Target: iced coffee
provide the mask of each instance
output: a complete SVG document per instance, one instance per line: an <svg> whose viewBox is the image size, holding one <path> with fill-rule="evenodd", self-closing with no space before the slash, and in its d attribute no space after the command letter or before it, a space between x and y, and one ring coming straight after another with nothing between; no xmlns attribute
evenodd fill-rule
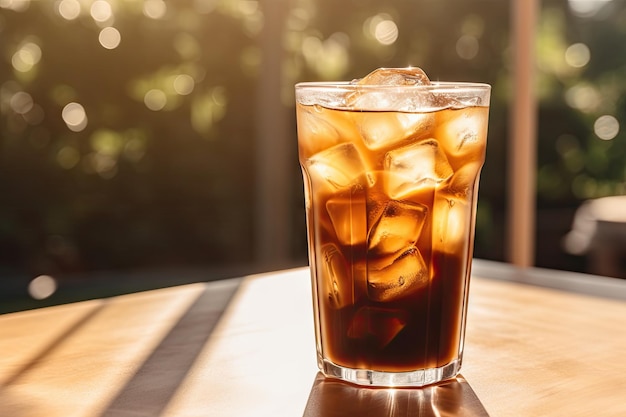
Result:
<svg viewBox="0 0 626 417"><path fill-rule="evenodd" d="M462 354L479 176L485 157L490 87L484 84L431 82L420 68L378 69L362 79L343 83L300 83L296 87L299 158L304 178L310 265L312 275L318 363L324 374L364 385L395 386L421 386L454 377L460 369Z"/></svg>

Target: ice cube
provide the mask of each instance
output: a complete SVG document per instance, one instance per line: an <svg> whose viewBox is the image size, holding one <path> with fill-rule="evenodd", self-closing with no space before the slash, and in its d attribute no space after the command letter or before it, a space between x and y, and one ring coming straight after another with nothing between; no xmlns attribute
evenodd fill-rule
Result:
<svg viewBox="0 0 626 417"><path fill-rule="evenodd" d="M396 256L392 256L381 259L368 261L367 270L367 276L368 294L369 298L375 301L385 302L408 296L421 288L428 283L429 277L427 267L419 250L415 247L411 246Z"/></svg>
<svg viewBox="0 0 626 417"><path fill-rule="evenodd" d="M423 205L414 203L398 201L388 201L377 222L373 225L368 238L368 248L378 254L392 254L412 245L418 240L427 214L428 208Z"/></svg>
<svg viewBox="0 0 626 417"><path fill-rule="evenodd" d="M317 278L321 281L322 291L322 296L326 297L331 307L336 308L342 308L352 303L354 298L352 277L350 269L345 259L337 247L333 244L326 244L321 249L321 256L318 261L322 264L317 266L322 275Z"/></svg>
<svg viewBox="0 0 626 417"><path fill-rule="evenodd" d="M318 105L304 106L299 104L297 114L298 142L300 154L303 160L308 158L312 155L346 140L346 138L358 137L358 133L345 111L343 112L328 109Z"/></svg>
<svg viewBox="0 0 626 417"><path fill-rule="evenodd" d="M377 222L383 211L389 198L383 190L381 179L384 178L385 172L383 171L376 171L374 173L378 181L375 186L366 190L367 200L368 228Z"/></svg>
<svg viewBox="0 0 626 417"><path fill-rule="evenodd" d="M355 123L359 130L361 137L368 148L375 150L393 146L400 142L431 135L435 119L434 114L430 113L372 112L361 112L354 114Z"/></svg>
<svg viewBox="0 0 626 417"><path fill-rule="evenodd" d="M348 329L348 337L352 339L358 339L375 338L377 348L383 348L386 346L403 330L407 323L408 319L407 313L403 310L389 309L377 307L365 306L359 309L354 315Z"/></svg>
<svg viewBox="0 0 626 417"><path fill-rule="evenodd" d="M341 190L356 185L365 185L372 179L367 174L367 169L363 159L357 148L351 143L342 143L316 154L310 158L306 163L314 189L318 189L319 186L325 186L330 188L331 192Z"/></svg>
<svg viewBox="0 0 626 417"><path fill-rule="evenodd" d="M362 110L377 110L414 111L426 107L432 107L433 95L427 90L407 88L388 91L384 88L368 88L372 87L392 87L396 86L405 87L416 87L429 85L430 81L424 72L420 68L412 67L408 68L379 68L361 79L354 80L352 84L361 87L346 97L347 106Z"/></svg>
<svg viewBox="0 0 626 417"><path fill-rule="evenodd" d="M425 72L421 68L415 67L409 67L407 68L380 68L373 71L366 76L360 79L354 80L352 84L365 85L387 85L396 86L417 85L427 85L431 83Z"/></svg>
<svg viewBox="0 0 626 417"><path fill-rule="evenodd" d="M367 233L367 215L365 191L358 189L354 190L350 189L347 193L341 193L329 199L326 204L326 209L330 217L334 232L339 243L343 245L357 245L365 242Z"/></svg>
<svg viewBox="0 0 626 417"><path fill-rule="evenodd" d="M460 198L450 195L445 195L441 194L437 196L433 210L433 251L438 251L446 253L465 253L463 248L467 245L470 232L470 227L472 223L472 199Z"/></svg>
<svg viewBox="0 0 626 417"><path fill-rule="evenodd" d="M387 194L394 199L401 199L413 193L420 193L425 188L432 188L451 177L453 173L452 169L445 154L441 149L437 141L433 139L429 139L389 152L385 155L384 166L388 173L385 186Z"/></svg>
<svg viewBox="0 0 626 417"><path fill-rule="evenodd" d="M442 192L457 197L467 197L471 196L477 182L482 165L482 162L472 162L458 168L446 185L442 188Z"/></svg>
<svg viewBox="0 0 626 417"><path fill-rule="evenodd" d="M485 107L474 107L457 110L450 110L443 116L444 120L438 120L436 130L434 135L447 155L452 165L456 167L471 161L484 161L488 123L488 109Z"/></svg>

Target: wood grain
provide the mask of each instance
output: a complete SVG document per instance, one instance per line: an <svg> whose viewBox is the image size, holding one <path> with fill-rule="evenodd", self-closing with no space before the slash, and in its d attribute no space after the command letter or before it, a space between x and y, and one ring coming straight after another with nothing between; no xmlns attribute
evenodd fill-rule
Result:
<svg viewBox="0 0 626 417"><path fill-rule="evenodd" d="M487 409L500 416L626 416L626 370L621 359L626 348L626 303L617 301L514 283L475 279L472 285L463 373Z"/></svg>

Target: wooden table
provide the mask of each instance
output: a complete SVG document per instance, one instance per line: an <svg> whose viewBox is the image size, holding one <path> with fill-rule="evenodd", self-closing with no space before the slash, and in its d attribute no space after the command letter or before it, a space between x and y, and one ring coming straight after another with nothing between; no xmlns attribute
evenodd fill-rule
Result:
<svg viewBox="0 0 626 417"><path fill-rule="evenodd" d="M534 270L519 271L505 265L476 261L471 289L465 356L461 377L445 385L423 389L364 389L322 378L316 369L308 268L303 268L210 283L201 283L0 316L0 417L55 417L294 416L316 417L353 416L626 416L626 371L623 359L626 348L626 282L598 277Z"/></svg>

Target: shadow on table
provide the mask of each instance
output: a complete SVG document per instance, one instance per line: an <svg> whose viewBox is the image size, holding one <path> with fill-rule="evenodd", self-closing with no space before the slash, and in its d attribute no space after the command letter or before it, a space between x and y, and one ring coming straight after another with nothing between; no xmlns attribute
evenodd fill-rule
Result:
<svg viewBox="0 0 626 417"><path fill-rule="evenodd" d="M315 379L304 413L303 417L342 417L347 416L374 417L458 417L488 417L489 415L467 381L461 376L440 385L421 388L383 389L364 387L359 387L333 379L327 379L319 372Z"/></svg>
<svg viewBox="0 0 626 417"><path fill-rule="evenodd" d="M99 417L146 416L160 416L163 412L187 375L209 338L223 311L236 290L239 280L222 281L221 287L209 291L208 287L201 293L166 336L160 342L130 380L126 384Z"/></svg>

